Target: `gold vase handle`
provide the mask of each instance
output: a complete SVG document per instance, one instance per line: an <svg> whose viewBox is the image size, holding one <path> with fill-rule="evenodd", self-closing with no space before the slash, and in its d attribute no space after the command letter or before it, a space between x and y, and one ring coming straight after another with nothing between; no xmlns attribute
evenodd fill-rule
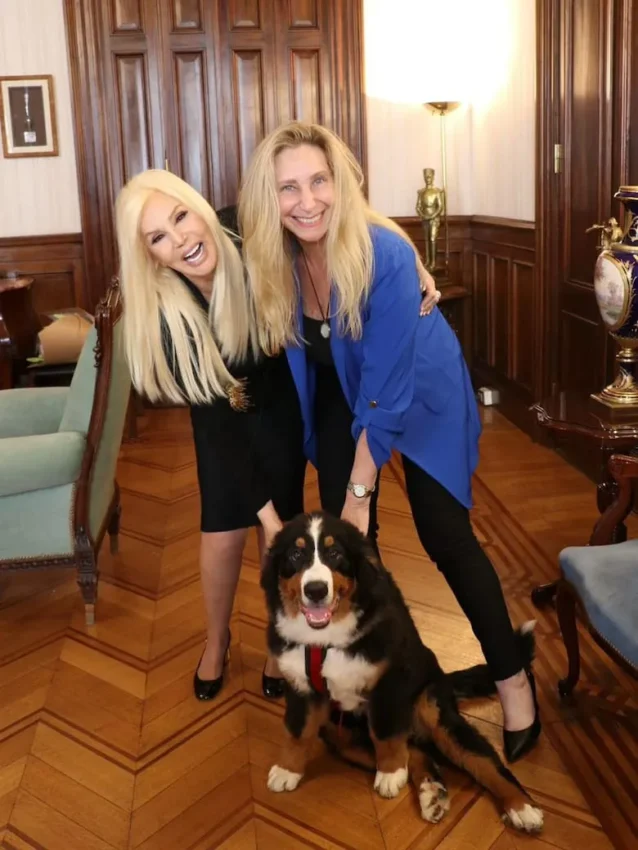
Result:
<svg viewBox="0 0 638 850"><path fill-rule="evenodd" d="M623 236L622 228L620 228L616 219L613 217L602 223L596 223L585 230L586 234L595 231L600 231L600 240L597 247L601 250L609 250L613 244L620 242Z"/></svg>

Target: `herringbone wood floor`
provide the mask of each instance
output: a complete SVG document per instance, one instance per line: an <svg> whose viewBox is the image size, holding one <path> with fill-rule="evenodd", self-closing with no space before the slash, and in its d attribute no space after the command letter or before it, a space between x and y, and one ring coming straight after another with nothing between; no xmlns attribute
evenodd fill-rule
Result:
<svg viewBox="0 0 638 850"><path fill-rule="evenodd" d="M546 811L546 828L540 838L522 837L504 828L490 798L460 772L446 772L453 798L451 814L437 827L421 821L410 790L391 802L374 795L369 777L319 754L300 789L289 795L269 794L264 780L282 734L282 707L260 696L260 675L264 657L264 610L258 583L259 567L253 538L247 551L233 621L232 659L225 688L216 702L202 705L192 697L192 674L202 649L204 626L197 565L199 506L187 413L173 410L151 412L142 420L139 440L124 444L118 474L123 496L123 526L118 557L103 551L97 626L87 630L73 576L69 573L3 576L0 583L0 843L5 850L125 850L247 850L251 848L389 850L550 848L599 850L635 848L637 822L638 751L636 688L588 639L584 641L584 680L573 705L560 706L555 681L564 671L564 653L553 612L537 613L528 599L533 584L556 575L556 555L563 545L585 542L596 515L591 484L552 453L533 443L496 413L488 410L473 517L478 535L499 569L514 622L537 617L538 654L537 669L545 731L539 748L516 767L516 773ZM381 500L381 549L408 599L420 631L448 669L480 661L480 649L443 579L421 551L411 521L398 465L384 470ZM495 700L467 707L474 720L498 747L501 715ZM308 506L317 505L314 481L309 474Z"/></svg>

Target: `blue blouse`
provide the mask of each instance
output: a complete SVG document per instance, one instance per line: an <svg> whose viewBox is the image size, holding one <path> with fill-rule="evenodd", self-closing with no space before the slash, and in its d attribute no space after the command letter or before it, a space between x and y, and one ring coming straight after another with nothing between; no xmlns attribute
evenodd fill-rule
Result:
<svg viewBox="0 0 638 850"><path fill-rule="evenodd" d="M383 227L371 226L374 255L373 278L368 298L362 312L363 332L359 340L340 333L338 318L331 318L331 349L343 391L353 413L352 437L357 441L362 430L366 428L368 444L376 466L380 469L389 459L393 450L401 452L436 479L469 509L472 505L471 480L478 461L478 444L481 428L473 387L457 337L437 307L426 317L419 316L421 293L413 249L399 236ZM314 464L316 456L312 416L315 384L313 363L307 360L304 346L289 345L286 351L300 400L304 423L305 454ZM302 329L302 303L298 300L298 327ZM334 292L331 299L331 315L337 311Z"/></svg>

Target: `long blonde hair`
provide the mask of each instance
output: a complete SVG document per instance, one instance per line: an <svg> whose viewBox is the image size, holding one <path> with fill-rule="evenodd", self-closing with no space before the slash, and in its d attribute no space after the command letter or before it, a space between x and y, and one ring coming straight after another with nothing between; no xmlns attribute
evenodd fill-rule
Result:
<svg viewBox="0 0 638 850"><path fill-rule="evenodd" d="M164 353L162 337L162 317L166 324L173 349L173 358L179 372L188 402L192 404L208 403L220 396L226 396L239 382L230 374L224 359L230 364L242 360L250 349L255 354L258 346L252 299L245 282L243 262L238 250L220 224L213 209L199 193L180 178L168 171L151 169L136 175L121 189L116 202L116 228L120 259L120 280L124 302L123 318L126 354L134 387L152 401L165 400L183 404L184 398ZM208 319L177 275L171 269L158 266L151 256L140 231L141 218L148 199L156 192L169 196L199 215L209 227L218 254ZM211 326L219 343L219 349L211 330Z"/></svg>
<svg viewBox="0 0 638 850"><path fill-rule="evenodd" d="M275 158L283 150L304 145L315 146L324 152L334 183L334 201L326 239L327 271L337 293L337 313L343 331L358 339L362 332L361 312L373 277L374 254L369 225L378 225L396 233L412 246L423 287L427 275L416 248L406 233L395 222L372 209L364 198L362 169L347 145L329 129L316 124L294 121L275 129L260 143L244 176L239 201L238 212L245 261L255 300L260 344L265 351L275 352L285 345L298 340L296 307L298 299L293 276L291 243L281 222L275 170Z"/></svg>

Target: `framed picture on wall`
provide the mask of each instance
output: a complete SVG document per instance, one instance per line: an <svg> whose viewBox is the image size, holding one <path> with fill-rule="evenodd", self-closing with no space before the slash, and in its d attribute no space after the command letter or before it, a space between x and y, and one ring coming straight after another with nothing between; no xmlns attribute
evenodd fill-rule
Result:
<svg viewBox="0 0 638 850"><path fill-rule="evenodd" d="M0 76L0 121L2 129L3 155L8 158L48 156L59 156L53 81L52 75L28 76Z"/></svg>

